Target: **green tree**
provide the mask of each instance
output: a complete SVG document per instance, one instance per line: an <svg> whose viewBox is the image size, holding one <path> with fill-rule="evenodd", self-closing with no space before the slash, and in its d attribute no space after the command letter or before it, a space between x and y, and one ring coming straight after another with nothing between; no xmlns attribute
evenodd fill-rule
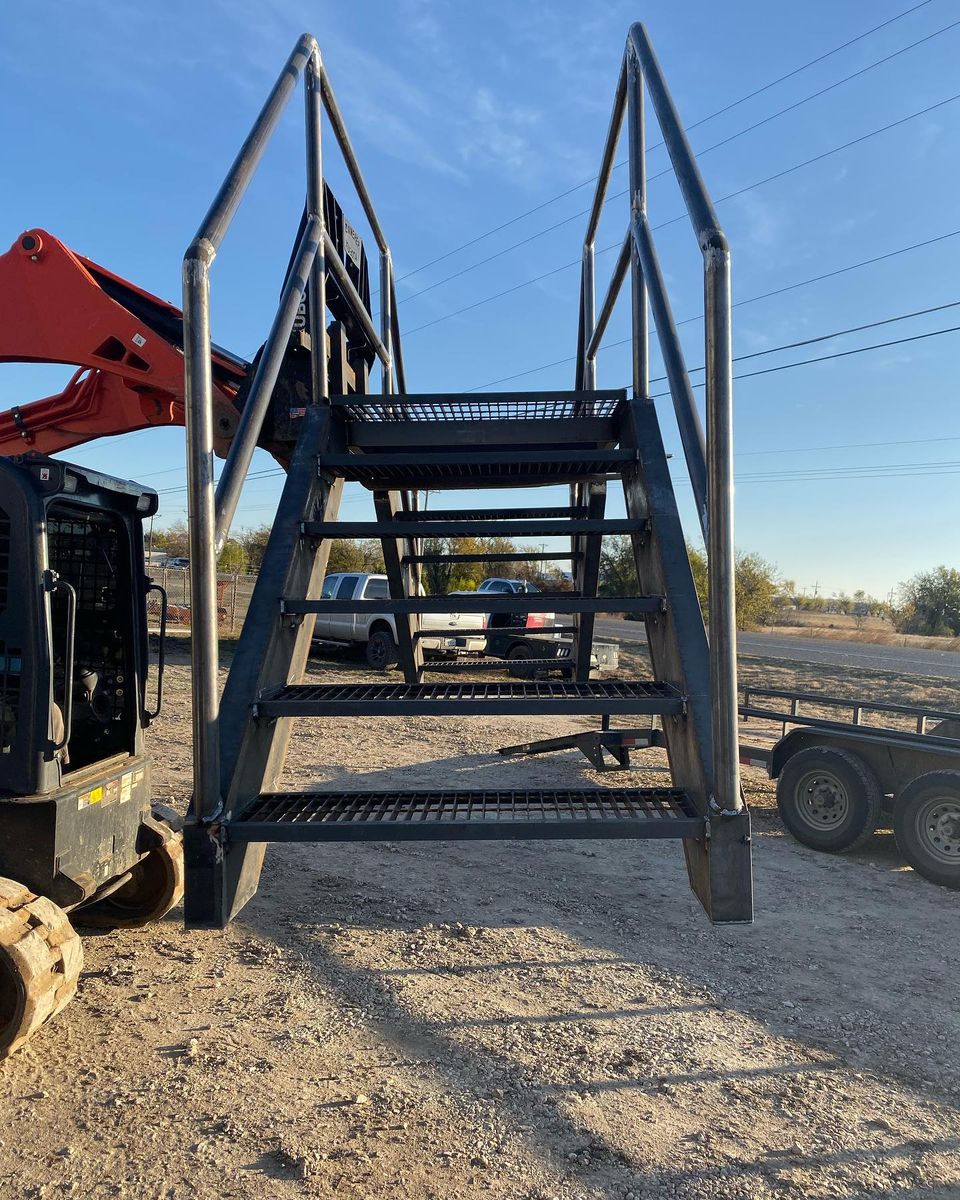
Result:
<svg viewBox="0 0 960 1200"><path fill-rule="evenodd" d="M636 570L632 541L629 535L607 536L603 541L601 552L599 572L599 590L602 595L617 596L635 596L639 594L639 587Z"/></svg>
<svg viewBox="0 0 960 1200"><path fill-rule="evenodd" d="M900 632L920 634L928 636L960 636L960 570L942 565L933 570L919 573L899 586L899 602L892 614L895 626Z"/></svg>
<svg viewBox="0 0 960 1200"><path fill-rule="evenodd" d="M187 523L181 519L173 522L167 527L154 530L153 539L153 550L163 550L169 558L189 556L189 535Z"/></svg>
<svg viewBox="0 0 960 1200"><path fill-rule="evenodd" d="M756 553L737 551L735 566L735 593L738 628L747 629L769 622L774 612L781 585L776 568ZM695 586L703 612L706 618L708 601L708 568L707 557L703 549L687 546Z"/></svg>
<svg viewBox="0 0 960 1200"><path fill-rule="evenodd" d="M447 559L440 562L423 564L423 583L428 594L441 595L454 590L474 590L485 575L484 563L455 563ZM457 538L427 538L424 543L424 553L433 555L474 554L481 553L485 548L477 538L461 537Z"/></svg>
<svg viewBox="0 0 960 1200"><path fill-rule="evenodd" d="M223 573L238 574L246 571L247 557L241 541L233 538L228 538L217 560L217 570Z"/></svg>
<svg viewBox="0 0 960 1200"><path fill-rule="evenodd" d="M271 526L264 525L254 529L243 530L238 536L245 552L248 571L255 573L259 571L268 540L271 532Z"/></svg>

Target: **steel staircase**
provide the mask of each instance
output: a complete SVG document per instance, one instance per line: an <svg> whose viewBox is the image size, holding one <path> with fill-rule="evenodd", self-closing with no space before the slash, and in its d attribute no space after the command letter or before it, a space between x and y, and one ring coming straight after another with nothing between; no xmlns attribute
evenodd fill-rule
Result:
<svg viewBox="0 0 960 1200"><path fill-rule="evenodd" d="M390 256L313 38L300 40L184 262L193 621L195 795L187 832L187 924L219 927L231 919L257 889L265 844L271 841L550 838L682 838L692 888L714 922L752 919L749 822L737 776L730 491L728 254L642 26L630 31L584 255L577 389L570 392L420 395L406 393ZM658 716L674 780L671 788L595 788L564 791L282 791L281 778L293 719L317 717L624 715ZM208 268L286 98L300 73L306 75L308 202L302 237L215 498L210 414ZM498 673L496 661L424 662L420 616L451 609L449 597L423 595L421 568L445 556L423 550L425 538L562 538L569 548L540 556L570 560L573 589L545 598L572 636L569 680L470 680L470 672ZM297 431L269 543L222 698L217 698L215 563L289 346L298 304L306 291L308 308L310 353L312 400L294 414ZM654 103L705 254L708 303L708 457L646 223L642 140L644 79ZM403 681L326 683L304 680L315 614L364 609L395 614ZM323 220L319 149L321 104L327 113L381 252L381 321L378 333ZM647 386L647 301L655 317L710 556L712 643L707 642L658 420ZM598 320L593 293L593 238L624 115L629 112L633 201L630 228ZM634 612L645 620L654 678L601 681L589 679L595 615ZM389 583L389 600L320 599L331 542L336 538L379 538ZM594 358L626 272L633 274L635 384L633 392L596 390ZM602 538L622 533L631 538L642 595L615 597L597 595ZM325 330L325 288L331 279L357 307L354 331L382 366L383 394L368 394L366 366L336 324ZM544 594L485 594L455 598L460 612L510 617L544 608ZM512 491L509 507L418 509L417 492ZM340 521L338 515L344 482L360 483L373 494L375 521ZM569 491L566 506L533 491L526 507L513 489L557 488ZM605 515L609 484L622 487L626 517ZM490 553L451 554L453 562L490 561ZM496 554L497 561L528 560L527 550Z"/></svg>

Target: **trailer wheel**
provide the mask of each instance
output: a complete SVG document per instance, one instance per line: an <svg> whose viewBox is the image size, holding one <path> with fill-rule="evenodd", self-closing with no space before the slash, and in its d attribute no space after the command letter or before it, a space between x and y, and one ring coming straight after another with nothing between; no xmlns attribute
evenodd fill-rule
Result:
<svg viewBox="0 0 960 1200"><path fill-rule="evenodd" d="M398 647L391 632L386 629L380 629L373 632L370 636L366 646L366 659L368 664L372 669L385 673L398 664L399 660L399 654Z"/></svg>
<svg viewBox="0 0 960 1200"><path fill-rule="evenodd" d="M515 665L508 668L508 673L514 678L531 680L536 677L536 669L532 666L525 666ZM528 659L532 656L530 650L522 644L517 644L510 649L507 656L508 661L515 661Z"/></svg>
<svg viewBox="0 0 960 1200"><path fill-rule="evenodd" d="M177 831L162 845L152 850L134 866L130 879L115 891L77 912L78 924L101 928L132 928L141 927L160 919L182 900L184 891L184 855L182 833Z"/></svg>
<svg viewBox="0 0 960 1200"><path fill-rule="evenodd" d="M66 913L52 901L7 878L0 878L0 1057L6 1057L21 1047L42 1024L60 1012L74 996L83 962L82 944Z"/></svg>
<svg viewBox="0 0 960 1200"><path fill-rule="evenodd" d="M897 799L894 814L894 832L898 846L903 856L914 869L932 882L954 889L960 889L960 772L943 770L926 773L910 782Z"/></svg>
<svg viewBox="0 0 960 1200"><path fill-rule="evenodd" d="M798 753L787 761L778 779L777 790L778 809L786 827L797 840L813 849L836 853L854 850L869 840L876 828L881 814L882 794L876 777L863 760L848 751L825 747L811 747Z"/></svg>

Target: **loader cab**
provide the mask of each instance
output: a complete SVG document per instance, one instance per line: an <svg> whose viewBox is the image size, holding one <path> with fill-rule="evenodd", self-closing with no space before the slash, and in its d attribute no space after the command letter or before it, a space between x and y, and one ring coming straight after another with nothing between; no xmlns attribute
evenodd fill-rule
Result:
<svg viewBox="0 0 960 1200"><path fill-rule="evenodd" d="M145 687L148 658L146 599L149 582L145 575L142 522L158 508L155 491L37 454L0 459L0 797L44 796L84 776L96 764L140 754L147 715Z"/></svg>

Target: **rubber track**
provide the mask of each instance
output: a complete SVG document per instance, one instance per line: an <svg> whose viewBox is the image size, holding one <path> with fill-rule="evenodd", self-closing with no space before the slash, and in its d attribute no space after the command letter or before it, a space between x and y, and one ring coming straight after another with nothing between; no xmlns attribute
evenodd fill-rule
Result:
<svg viewBox="0 0 960 1200"><path fill-rule="evenodd" d="M22 1046L42 1024L58 1014L74 996L83 963L82 943L65 912L49 899L34 894L22 885L5 878L0 878L0 969L6 977L1 986L9 986L11 973L23 985L15 999L8 1025L0 1031L0 1056L10 1055Z"/></svg>

